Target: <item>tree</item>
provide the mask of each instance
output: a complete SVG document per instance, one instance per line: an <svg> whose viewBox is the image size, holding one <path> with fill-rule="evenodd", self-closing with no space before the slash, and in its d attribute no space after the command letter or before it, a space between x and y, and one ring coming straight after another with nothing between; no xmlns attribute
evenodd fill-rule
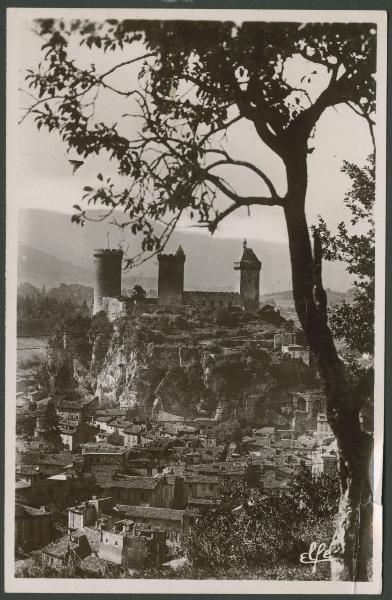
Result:
<svg viewBox="0 0 392 600"><path fill-rule="evenodd" d="M139 285L135 285L132 290L131 294L131 298L134 300L142 300L146 297L146 293L145 289L141 286Z"/></svg>
<svg viewBox="0 0 392 600"><path fill-rule="evenodd" d="M282 569L287 578L287 572L293 564L297 565L299 554L309 548L309 541L325 541L332 531L332 517L337 506L339 495L339 486L337 477L322 475L316 481L305 467L301 467L291 482L285 495L267 494L262 490L250 489L241 482L236 482L225 479L221 482L220 491L221 502L219 506L210 508L206 513L198 518L185 545L185 552L193 568L192 575L198 576L200 571L204 577L226 577L235 578L234 573L246 573L251 578L255 577L263 578L265 567Z"/></svg>
<svg viewBox="0 0 392 600"><path fill-rule="evenodd" d="M52 400L49 400L46 407L43 425L44 430L42 435L43 439L48 445L52 450L57 451L62 448L62 442L59 427L59 423L56 411L55 406Z"/></svg>
<svg viewBox="0 0 392 600"><path fill-rule="evenodd" d="M374 304L375 282L375 228L373 210L375 198L375 166L374 155L370 155L366 165L362 168L346 161L342 169L352 181L352 185L344 200L345 204L352 213L351 224L354 228L360 224L361 232L350 233L345 223L340 222L336 236L331 234L324 219L320 216L317 230L323 246L323 257L329 261L339 261L346 264L348 273L355 276L352 302L344 301L333 306L329 311L329 321L332 332L338 338L343 339L352 350L361 353L374 354Z"/></svg>
<svg viewBox="0 0 392 600"><path fill-rule="evenodd" d="M320 217L317 231L323 246L323 256L330 261L339 261L345 263L350 274L355 276L352 302L343 301L329 309L329 320L332 331L336 337L343 339L354 356L346 355L346 376L347 386L352 396L356 398L363 432L369 439L373 433L374 389L374 371L372 367L367 369L361 366L358 360L358 354L367 353L374 356L374 305L375 283L375 227L373 209L375 198L375 154L368 156L367 164L362 168L346 161L342 169L351 179L352 184L344 200L352 215L350 225L361 230L350 234L344 222L340 222L336 236L331 234L324 219ZM372 495L370 481L364 480L362 490L362 500L358 514L362 525L360 535L360 552L359 559L365 564L371 553L369 539L370 535L372 511Z"/></svg>
<svg viewBox="0 0 392 600"><path fill-rule="evenodd" d="M370 23L281 23L245 22L239 25L229 22L118 21L113 19L103 22L37 20L37 32L42 36L44 57L36 71L30 70L26 77L31 91L36 91L36 97L21 119L31 114L39 128L57 131L70 151L83 159L104 152L118 165L118 172L125 184L122 188L109 177L98 174L97 184L85 187L83 201L107 207L107 217L121 208L126 219L118 225L141 236L141 254L127 259L130 267L161 251L184 213L213 233L224 218L239 208L253 205L280 206L284 212L288 233L294 300L298 316L326 387L328 419L339 444L341 497L339 523L332 548L332 576L341 579L367 579L366 560L356 560L354 542L359 525L357 515L363 489L368 485L368 466L372 441L361 429L357 399L348 388L344 364L338 355L328 323L326 295L322 285L321 242L315 234L313 252L305 211L308 174L307 156L312 150L314 129L325 110L344 103L367 121L372 141L375 108L376 26ZM220 141L229 128L243 119L250 121L262 142L281 159L286 171L287 192L281 197L268 175L257 165L230 155ZM68 45L71 37L87 48L109 52L127 49L126 59L99 73L94 64L87 68L78 63ZM95 115L98 95L115 96L124 102L124 114L115 122L102 123ZM225 174L240 169L259 178L259 188L256 195L243 196L233 189ZM127 89L127 71L140 65L137 85ZM90 217L84 208L76 204L74 221L81 224ZM294 84L289 73L290 60L304 71ZM318 72L323 74L324 84L316 94L311 83ZM130 119L141 124L139 131L131 136L126 126Z"/></svg>
<svg viewBox="0 0 392 600"><path fill-rule="evenodd" d="M294 477L289 485L289 493L294 502L297 511L304 511L308 516L313 515L317 517L326 517L333 518L337 510L339 498L339 482L337 474L322 474L316 478L313 477L311 472L303 463L299 467Z"/></svg>

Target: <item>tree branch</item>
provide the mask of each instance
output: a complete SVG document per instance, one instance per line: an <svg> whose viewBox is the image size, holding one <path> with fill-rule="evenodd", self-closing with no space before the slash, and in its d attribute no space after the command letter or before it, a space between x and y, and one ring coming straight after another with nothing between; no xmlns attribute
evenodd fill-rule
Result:
<svg viewBox="0 0 392 600"><path fill-rule="evenodd" d="M242 166L251 170L259 176L264 182L267 186L270 192L272 197L278 198L278 195L274 186L272 182L264 172L250 162L246 161L232 159L227 152L223 150L211 150L206 150L205 152L217 153L225 156L225 160L220 160L213 163L207 167L207 170L214 168L217 166L225 165Z"/></svg>
<svg viewBox="0 0 392 600"><path fill-rule="evenodd" d="M347 101L347 105L359 116L363 118L367 121L369 129L369 132L371 137L374 150L375 151L376 150L375 145L374 127L375 123L371 118L368 113L365 112L360 110L355 103L351 101Z"/></svg>
<svg viewBox="0 0 392 600"><path fill-rule="evenodd" d="M217 133L218 132L229 128L230 126L239 121L243 118L243 115L237 115L237 116L233 118L233 119L219 127L210 131L209 133L204 135L201 139L201 144L202 144L211 136Z"/></svg>
<svg viewBox="0 0 392 600"><path fill-rule="evenodd" d="M277 196L268 197L258 196L240 196L226 186L219 177L210 173L204 171L205 178L212 183L229 198L234 201L237 207L254 205L271 206L284 206L284 200Z"/></svg>
<svg viewBox="0 0 392 600"><path fill-rule="evenodd" d="M139 57L122 62L116 65L104 73L99 76L100 81L101 80L105 77L106 77L112 73L116 70L124 66L129 65L144 59L154 56L156 56L156 52L151 52L143 55Z"/></svg>

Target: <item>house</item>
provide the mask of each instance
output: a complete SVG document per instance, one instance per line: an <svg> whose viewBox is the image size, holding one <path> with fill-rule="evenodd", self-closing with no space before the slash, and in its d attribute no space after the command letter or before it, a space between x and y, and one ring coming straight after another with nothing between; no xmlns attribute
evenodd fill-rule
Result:
<svg viewBox="0 0 392 600"><path fill-rule="evenodd" d="M338 456L337 445L336 440L330 444L326 447L321 447L316 450L312 453L312 463L311 465L312 475L316 477L322 474L332 475L336 472L337 466Z"/></svg>
<svg viewBox="0 0 392 600"><path fill-rule="evenodd" d="M156 418L158 425L161 425L166 423L177 424L181 424L185 421L184 417L163 411L159 411Z"/></svg>
<svg viewBox="0 0 392 600"><path fill-rule="evenodd" d="M296 344L297 334L294 332L281 331L274 334L274 349L278 349L281 350L283 344L284 345L291 345Z"/></svg>
<svg viewBox="0 0 392 600"><path fill-rule="evenodd" d="M82 456L84 463L84 468L85 472L94 474L100 471L110 472L112 473L118 470L124 470L125 466L126 452L124 448L115 446L110 444L88 443L83 445Z"/></svg>
<svg viewBox="0 0 392 600"><path fill-rule="evenodd" d="M191 497L192 498L216 498L218 494L218 490L219 478L216 476L211 476L200 474L194 474L190 475L185 475L184 480L184 492L185 498Z"/></svg>
<svg viewBox="0 0 392 600"><path fill-rule="evenodd" d="M163 487L167 485L165 478L159 477L128 476L124 475L113 479L109 479L105 481L97 482L103 494L113 497L119 503L134 505L157 506L162 506L165 501L163 497Z"/></svg>
<svg viewBox="0 0 392 600"><path fill-rule="evenodd" d="M327 419L327 415L324 413L319 413L317 414L317 418L316 435L317 437L322 440L329 437L333 436L333 433Z"/></svg>
<svg viewBox="0 0 392 600"><path fill-rule="evenodd" d="M97 399L90 395L86 398L77 400L70 400L66 398L61 398L56 401L56 412L59 418L60 426L66 424L76 426L86 421L91 421L93 414L98 402Z"/></svg>
<svg viewBox="0 0 392 600"><path fill-rule="evenodd" d="M150 565L160 566L167 558L166 535L164 531L154 530L135 524L131 519L124 519L116 522L112 531L107 531L101 530L101 540L98 551L98 557L106 561L128 568L144 568Z"/></svg>
<svg viewBox="0 0 392 600"><path fill-rule="evenodd" d="M92 418L92 424L98 428L100 432L105 432L106 434L113 433L113 431L110 427L111 420L112 421L113 421L115 417L111 415L107 415L106 414L102 415L98 415Z"/></svg>
<svg viewBox="0 0 392 600"><path fill-rule="evenodd" d="M124 429L123 435L124 437L124 447L131 447L135 446L140 445L141 441L141 434L143 430L143 426L136 424L132 424Z"/></svg>
<svg viewBox="0 0 392 600"><path fill-rule="evenodd" d="M157 507L132 506L119 504L114 507L117 512L127 518L137 523L141 523L153 530L161 530L166 532L169 540L173 542L178 542L185 536L190 534L193 521L195 516L194 511L173 509Z"/></svg>
<svg viewBox="0 0 392 600"><path fill-rule="evenodd" d="M60 435L64 449L72 452L79 449L82 444L95 440L95 430L89 423L81 421L79 422L69 421L60 423Z"/></svg>
<svg viewBox="0 0 392 600"><path fill-rule="evenodd" d="M92 549L87 537L83 531L75 531L63 536L54 542L44 547L41 551L42 560L49 566L56 568L63 567L78 563L87 557L92 554Z"/></svg>
<svg viewBox="0 0 392 600"><path fill-rule="evenodd" d="M111 497L103 498L98 498L94 496L90 499L80 503L75 506L68 508L68 530L78 530L83 529L87 526L96 525L103 511L113 508L113 501Z"/></svg>
<svg viewBox="0 0 392 600"><path fill-rule="evenodd" d="M303 361L306 365L310 366L311 360L311 355L310 348L305 346L301 346L296 344L290 344L286 345L282 345L281 352L282 350L282 354L288 354L291 358L295 359L299 359Z"/></svg>
<svg viewBox="0 0 392 600"><path fill-rule="evenodd" d="M54 533L52 513L47 511L44 507L36 508L19 503L15 503L15 548L16 552L20 551L27 552L41 548L49 543L54 537Z"/></svg>
<svg viewBox="0 0 392 600"><path fill-rule="evenodd" d="M270 443L273 438L274 438L275 432L275 427L262 427L261 429L255 430L253 436L255 439L256 444L262 444Z"/></svg>

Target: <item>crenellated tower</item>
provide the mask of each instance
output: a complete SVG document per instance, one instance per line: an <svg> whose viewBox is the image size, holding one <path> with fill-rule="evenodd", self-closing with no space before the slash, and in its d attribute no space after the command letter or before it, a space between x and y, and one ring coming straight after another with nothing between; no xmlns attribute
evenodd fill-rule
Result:
<svg viewBox="0 0 392 600"><path fill-rule="evenodd" d="M184 287L184 264L186 259L185 254L181 246L180 246L175 254L162 254L158 255L159 270L158 275L158 300L159 304L172 305L182 304Z"/></svg>
<svg viewBox="0 0 392 600"><path fill-rule="evenodd" d="M94 249L94 256L95 275L94 280L94 296L93 315L104 309L103 302L103 298L118 298L121 294L121 285L122 267L123 251L119 249L106 249Z"/></svg>

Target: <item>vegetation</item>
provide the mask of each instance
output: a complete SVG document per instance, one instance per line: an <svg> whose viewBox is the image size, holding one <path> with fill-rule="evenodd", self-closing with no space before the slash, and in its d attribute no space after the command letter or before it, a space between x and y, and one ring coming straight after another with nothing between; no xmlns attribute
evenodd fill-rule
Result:
<svg viewBox="0 0 392 600"><path fill-rule="evenodd" d="M207 514L199 518L185 547L186 554L192 571L196 577L233 578L233 572L239 573L241 578L260 576L266 568L276 569L276 565L288 569L298 564L300 553L308 551L310 542L325 543L332 539L334 523L339 497L339 481L337 475L332 476L322 475L316 480L312 478L311 473L302 465L290 485L286 495L266 494L261 491L251 490L241 483L225 482L220 506L210 509ZM321 578L325 578L324 570Z"/></svg>
<svg viewBox="0 0 392 600"><path fill-rule="evenodd" d="M18 287L17 310L17 334L20 336L40 336L51 334L58 323L64 321L74 318L75 314L85 316L89 314L89 309L86 301L79 293L80 286L68 286L64 284L57 288L53 288L47 291L43 288L40 290L30 284L24 284Z"/></svg>
<svg viewBox="0 0 392 600"><path fill-rule="evenodd" d="M59 422L54 402L50 400L47 404L43 421L43 429L42 438L50 450L54 452L58 451L62 449L62 443L59 426Z"/></svg>
<svg viewBox="0 0 392 600"><path fill-rule="evenodd" d="M360 353L374 354L374 304L375 282L375 226L373 213L375 197L375 166L374 155L370 155L364 168L360 168L354 164L345 161L342 171L348 175L351 181L351 186L344 200L345 204L351 213L351 225L358 230L350 233L345 222L340 222L336 236L331 234L324 219L320 216L317 230L322 242L324 258L329 261L339 261L347 265L347 270L350 274L355 276L353 302L349 303L345 301L335 304L329 311L329 320L332 331L336 337L344 340L349 348Z"/></svg>
<svg viewBox="0 0 392 600"><path fill-rule="evenodd" d="M369 456L373 449L374 395L374 368L363 368L358 359L362 353L374 354L375 237L374 207L375 195L375 156L371 155L363 169L354 164L345 162L342 170L348 175L351 181L351 186L345 198L345 203L351 214L351 224L354 231L350 233L345 223L340 222L336 236L330 232L325 221L320 217L317 231L323 246L323 255L327 260L345 262L349 273L355 276L353 300L350 304L344 301L329 309L329 317L331 328L335 336L344 340L348 347L345 355L347 388L355 401L356 414L360 415L360 427L362 432L363 442L359 462L365 455ZM356 558L356 568L358 572L365 572L372 553L370 538L373 504L371 485L369 479L365 478L360 488L356 488L354 499L342 495L340 515L343 519L345 513L352 510L359 498L360 504L353 517L361 524L359 548Z"/></svg>
<svg viewBox="0 0 392 600"><path fill-rule="evenodd" d="M146 292L144 288L143 287L139 285L135 285L132 290L131 295L131 299L136 300L143 300L146 296Z"/></svg>

